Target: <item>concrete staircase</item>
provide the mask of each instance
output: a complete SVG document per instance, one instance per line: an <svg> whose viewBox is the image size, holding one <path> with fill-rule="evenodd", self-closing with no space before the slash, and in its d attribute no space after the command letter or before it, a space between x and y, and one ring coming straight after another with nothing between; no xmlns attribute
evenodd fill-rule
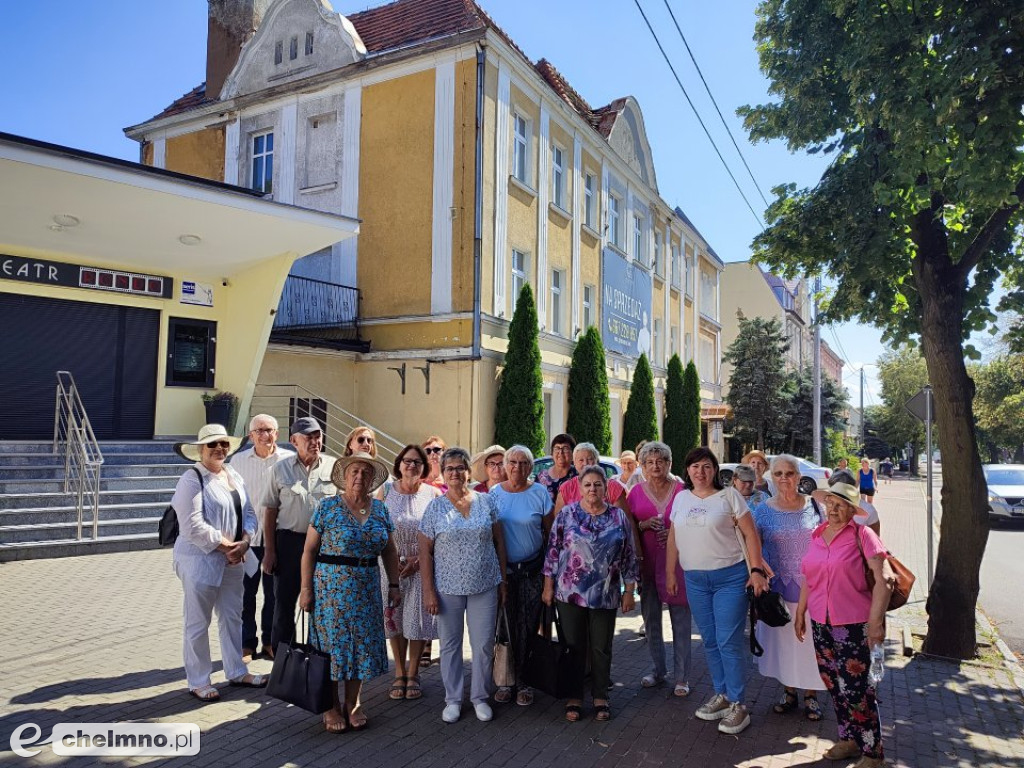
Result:
<svg viewBox="0 0 1024 768"><path fill-rule="evenodd" d="M0 562L24 559L47 558L157 547L156 530L159 519L169 502L178 479L188 463L173 452L171 441L100 443L104 459L101 478L98 538L93 541L91 508L85 512L82 541L77 539L77 511L75 494L63 492L64 467L62 459L52 453L50 442L0 442Z"/></svg>

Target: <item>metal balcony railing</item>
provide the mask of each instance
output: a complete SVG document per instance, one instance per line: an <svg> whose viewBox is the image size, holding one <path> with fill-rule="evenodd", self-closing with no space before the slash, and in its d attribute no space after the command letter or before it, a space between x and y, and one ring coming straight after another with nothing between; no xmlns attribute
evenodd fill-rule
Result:
<svg viewBox="0 0 1024 768"><path fill-rule="evenodd" d="M273 331L291 333L296 332L322 334L336 339L359 340L359 313L360 291L354 287L310 278L288 275L274 320Z"/></svg>

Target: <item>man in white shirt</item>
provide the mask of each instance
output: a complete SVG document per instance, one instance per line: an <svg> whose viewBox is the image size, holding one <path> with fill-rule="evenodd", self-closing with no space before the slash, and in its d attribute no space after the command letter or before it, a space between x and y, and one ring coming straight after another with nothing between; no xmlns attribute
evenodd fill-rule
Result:
<svg viewBox="0 0 1024 768"><path fill-rule="evenodd" d="M252 552L262 564L265 551L264 543L263 502L273 474L273 467L281 460L295 455L293 451L277 447L278 421L268 414L258 414L251 419L249 427L249 437L253 446L234 455L231 460L231 465L242 477L256 513L258 526L251 543ZM264 599L259 626L259 634L262 641L262 652L268 658L273 659L272 633L275 601L273 576L259 571L253 575L245 577L242 616L242 632L243 657L256 655L257 643L256 603L258 590L262 582Z"/></svg>

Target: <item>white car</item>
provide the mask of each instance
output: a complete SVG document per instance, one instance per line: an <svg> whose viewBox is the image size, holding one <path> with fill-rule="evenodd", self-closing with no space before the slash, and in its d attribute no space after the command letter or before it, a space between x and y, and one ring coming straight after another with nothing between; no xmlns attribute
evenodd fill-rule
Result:
<svg viewBox="0 0 1024 768"><path fill-rule="evenodd" d="M988 464L982 466L988 488L989 517L992 522L1008 520L1024 520L1024 464Z"/></svg>
<svg viewBox="0 0 1024 768"><path fill-rule="evenodd" d="M799 493L809 494L816 489L828 489L828 479L831 475L831 470L817 465L810 461L798 458L798 463L801 476L798 487ZM727 486L731 483L733 471L737 465L736 463L722 463L720 467L719 476L722 484ZM769 476L769 486L773 487L773 482ZM767 456L770 463L773 456Z"/></svg>

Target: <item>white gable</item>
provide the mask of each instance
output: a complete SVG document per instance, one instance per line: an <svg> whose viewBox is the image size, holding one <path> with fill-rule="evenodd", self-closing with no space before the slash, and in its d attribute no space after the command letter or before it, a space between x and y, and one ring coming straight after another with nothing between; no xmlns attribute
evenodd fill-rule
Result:
<svg viewBox="0 0 1024 768"><path fill-rule="evenodd" d="M609 146L653 189L658 190L653 159L644 126L643 117L638 104L633 97L627 97L624 105L614 124L608 139Z"/></svg>

